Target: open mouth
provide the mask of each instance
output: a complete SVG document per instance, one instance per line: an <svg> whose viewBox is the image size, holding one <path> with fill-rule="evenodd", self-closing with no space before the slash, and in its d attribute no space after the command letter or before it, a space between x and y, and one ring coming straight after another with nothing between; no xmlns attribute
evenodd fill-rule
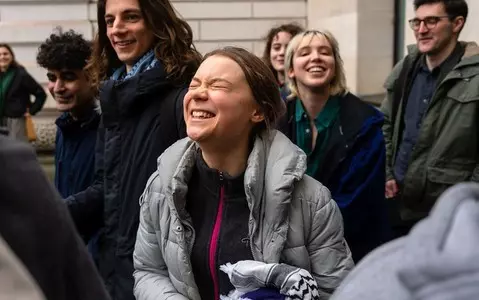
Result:
<svg viewBox="0 0 479 300"><path fill-rule="evenodd" d="M207 119L215 117L216 115L210 112L202 110L194 110L192 111L191 112L191 116L195 119Z"/></svg>
<svg viewBox="0 0 479 300"><path fill-rule="evenodd" d="M55 96L55 100L59 103L62 104L66 104L70 103L73 97L63 97L65 96L61 97Z"/></svg>
<svg viewBox="0 0 479 300"><path fill-rule="evenodd" d="M119 41L115 42L115 45L121 47L125 47L130 45L134 43L136 41L132 40L127 40L123 41Z"/></svg>
<svg viewBox="0 0 479 300"><path fill-rule="evenodd" d="M307 72L315 74L320 74L324 72L325 72L326 69L323 67L317 66L313 66L315 67L311 67L307 69Z"/></svg>

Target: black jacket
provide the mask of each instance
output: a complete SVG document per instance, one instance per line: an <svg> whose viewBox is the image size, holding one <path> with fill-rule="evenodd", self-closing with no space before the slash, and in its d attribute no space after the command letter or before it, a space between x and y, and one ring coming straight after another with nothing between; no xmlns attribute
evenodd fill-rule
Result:
<svg viewBox="0 0 479 300"><path fill-rule="evenodd" d="M3 112L0 112L0 116L12 118L20 118L28 111L33 116L41 110L45 102L47 96L41 85L37 83L25 69L21 67L15 67L15 72L11 83L6 93L6 100L4 105ZM30 99L31 94L35 97L35 101L32 103Z"/></svg>
<svg viewBox="0 0 479 300"><path fill-rule="evenodd" d="M102 118L98 133L95 157L95 183L86 190L67 199L70 211L81 234L87 239L103 225L99 240L99 266L101 274L113 299L118 300L134 299L133 292L133 265L132 258L139 221L139 199L145 187L148 178L156 169L156 161L163 151L179 139L186 136L182 105L186 88L172 85L166 78L165 72L160 68L154 68L121 82L110 80L103 85L100 91L100 100L102 111Z"/></svg>
<svg viewBox="0 0 479 300"><path fill-rule="evenodd" d="M214 291L226 296L234 288L225 272L220 271L219 267L227 263L235 263L241 260L254 260L249 242L249 218L250 214L244 186L244 173L233 178L208 167L200 152L198 152L194 171L188 184L187 202L186 209L191 217L196 235L190 258L195 279L202 299L214 299L219 296ZM212 273L210 257L214 256L214 270ZM215 229L219 230L219 234L215 236Z"/></svg>
<svg viewBox="0 0 479 300"><path fill-rule="evenodd" d="M0 136L0 167L3 176L0 182L0 233L13 251L26 267L41 289L46 298L50 300L60 300L109 299L108 295L83 243L76 233L73 223L64 204L55 190L48 181L36 159L34 151L29 145Z"/></svg>

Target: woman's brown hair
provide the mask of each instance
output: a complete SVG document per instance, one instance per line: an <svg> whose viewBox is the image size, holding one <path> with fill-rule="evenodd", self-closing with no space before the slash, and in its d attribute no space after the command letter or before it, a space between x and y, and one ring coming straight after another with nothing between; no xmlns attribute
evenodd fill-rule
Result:
<svg viewBox="0 0 479 300"><path fill-rule="evenodd" d="M12 48L9 44L5 43L0 43L0 48L4 48L8 50L10 53L12 57L12 62L10 66L11 67L19 67L20 65L16 60L15 55Z"/></svg>
<svg viewBox="0 0 479 300"><path fill-rule="evenodd" d="M154 48L156 58L162 63L168 76L168 79L176 83L182 83L189 82L195 73L201 61L201 55L195 48L193 44L193 36L191 28L187 22L178 17L169 0L138 0L139 5L147 27L151 29L156 38ZM106 34L107 28L105 20L106 0L99 0L97 6L98 33L95 38L93 45L93 52L87 68L91 77L92 82L96 87L111 74L113 70L123 65L113 48Z"/></svg>
<svg viewBox="0 0 479 300"><path fill-rule="evenodd" d="M227 47L215 50L205 55L205 60L209 57L216 55L226 57L236 62L242 70L256 102L264 115L264 121L257 126L254 131L258 133L266 129L274 129L279 119L285 112L285 106L284 102L281 98L278 85L274 75L268 67L263 62L260 58L244 49L236 47Z"/></svg>
<svg viewBox="0 0 479 300"><path fill-rule="evenodd" d="M299 24L293 23L284 24L276 27L271 28L265 38L266 43L265 48L263 54L263 60L273 73L277 79L277 71L273 67L271 63L271 56L270 56L273 40L276 35L281 32L285 32L290 34L293 37L304 30Z"/></svg>

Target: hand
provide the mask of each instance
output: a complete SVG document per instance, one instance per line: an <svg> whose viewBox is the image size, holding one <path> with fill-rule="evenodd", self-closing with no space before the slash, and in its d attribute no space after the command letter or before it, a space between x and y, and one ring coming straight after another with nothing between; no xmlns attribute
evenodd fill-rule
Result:
<svg viewBox="0 0 479 300"><path fill-rule="evenodd" d="M398 186L396 180L393 179L386 182L385 189L385 197L389 199L392 198L393 198L397 195L399 191Z"/></svg>

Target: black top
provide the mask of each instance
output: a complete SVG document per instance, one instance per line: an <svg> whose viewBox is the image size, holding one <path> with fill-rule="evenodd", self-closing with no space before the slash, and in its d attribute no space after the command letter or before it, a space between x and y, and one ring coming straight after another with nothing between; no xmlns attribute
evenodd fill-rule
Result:
<svg viewBox="0 0 479 300"><path fill-rule="evenodd" d="M87 239L103 225L99 238L99 268L112 298L118 300L134 300L133 291L133 262L132 258L139 221L140 206L139 199L151 174L156 170L158 157L173 143L186 136L186 132L182 112L183 99L186 92L186 86L175 86L166 79L166 73L159 67L146 71L124 81L108 80L100 89L100 101L102 112L102 118L98 132L95 157L95 182L85 191L72 196L67 199L70 211L81 234Z"/></svg>
<svg viewBox="0 0 479 300"><path fill-rule="evenodd" d="M248 227L250 211L247 202L244 187L244 173L234 178L210 168L205 163L200 152L198 152L197 163L188 185L187 204L186 208L192 219L195 232L195 239L191 259L195 280L200 292L201 299L219 299L218 290L220 295L226 295L234 288L231 284L227 275L218 267L229 262L234 263L241 260L253 260L249 240Z"/></svg>
<svg viewBox="0 0 479 300"><path fill-rule="evenodd" d="M6 93L6 101L3 108L3 112L0 112L0 117L19 118L23 116L28 110L31 115L34 115L41 110L45 102L47 96L41 85L37 83L29 73L23 67L15 67L14 72L15 70L14 76ZM35 100L32 104L30 98L32 94L35 98ZM1 72L0 76L2 76Z"/></svg>
<svg viewBox="0 0 479 300"><path fill-rule="evenodd" d="M108 295L83 243L79 238L66 208L59 196L46 177L36 158L34 151L29 145L0 136L0 167L3 175L0 181L0 233L16 255L21 260L33 277L48 300L60 300L109 299Z"/></svg>
<svg viewBox="0 0 479 300"><path fill-rule="evenodd" d="M82 191L92 184L94 176L95 147L98 127L100 119L100 115L93 106L84 119L75 120L69 113L64 113L55 121L58 128L56 135L55 150L55 185L61 196L65 198L71 195Z"/></svg>

